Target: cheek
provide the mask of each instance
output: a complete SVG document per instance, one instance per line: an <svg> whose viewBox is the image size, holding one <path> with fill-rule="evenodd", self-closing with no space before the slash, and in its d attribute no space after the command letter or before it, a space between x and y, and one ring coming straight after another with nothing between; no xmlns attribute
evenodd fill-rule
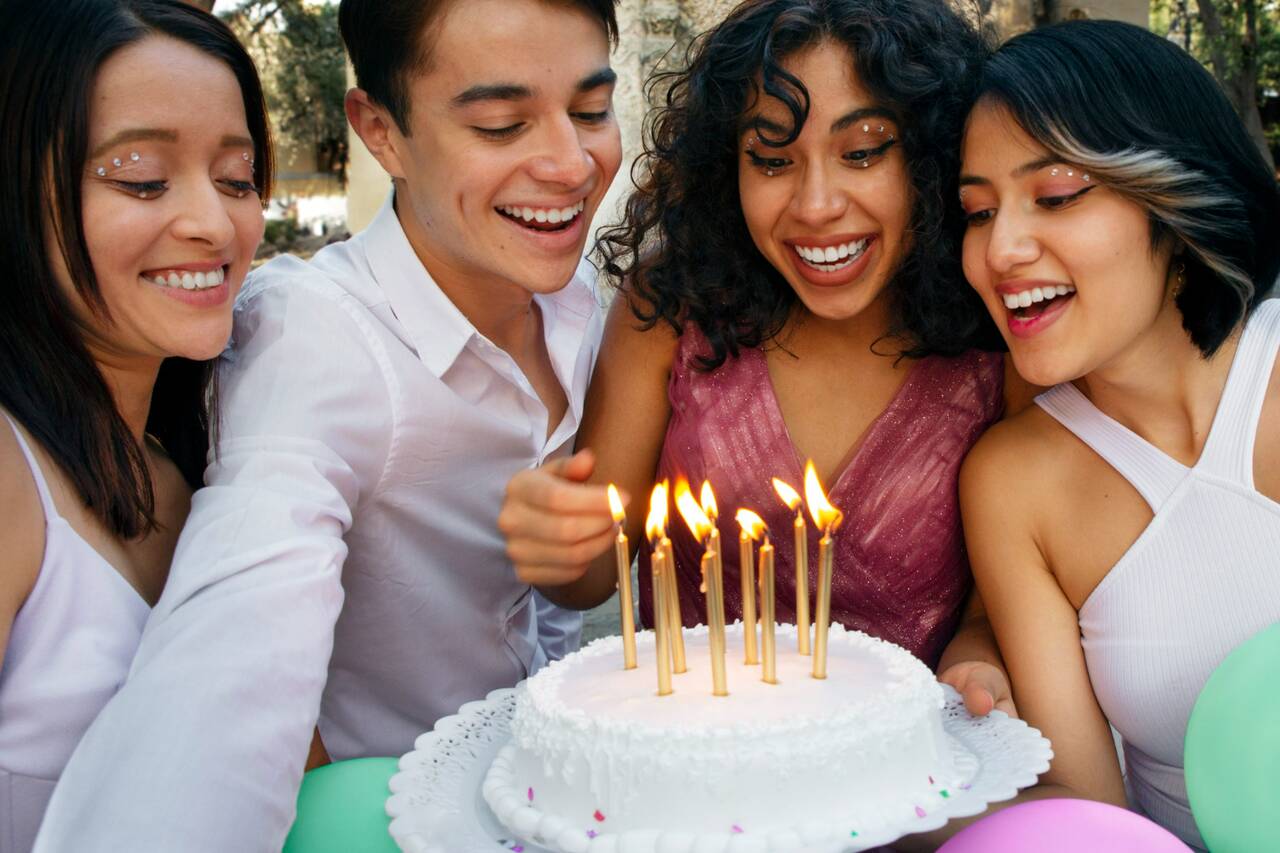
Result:
<svg viewBox="0 0 1280 853"><path fill-rule="evenodd" d="M239 259L246 263L251 262L256 250L262 239L265 228L265 217L261 208L255 200L250 197L242 209L236 211L232 218L236 229L238 247L243 257Z"/></svg>
<svg viewBox="0 0 1280 853"><path fill-rule="evenodd" d="M964 234L962 245L962 266L965 277L969 284L977 290L985 283L986 259L986 241L981 231L970 227Z"/></svg>

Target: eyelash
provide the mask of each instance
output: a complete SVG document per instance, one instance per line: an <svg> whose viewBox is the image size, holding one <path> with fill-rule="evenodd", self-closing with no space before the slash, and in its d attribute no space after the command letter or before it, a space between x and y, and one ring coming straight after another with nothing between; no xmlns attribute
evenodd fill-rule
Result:
<svg viewBox="0 0 1280 853"><path fill-rule="evenodd" d="M1050 196L1037 199L1035 203L1043 209L1050 211L1060 210L1077 201L1096 186L1088 186L1078 191L1064 196ZM963 215L966 225L981 225L989 221L994 214L991 209L984 209Z"/></svg>
<svg viewBox="0 0 1280 853"><path fill-rule="evenodd" d="M846 153L841 157L845 162L859 165L860 168L866 168L861 164L869 164L873 159L883 155L896 144L896 140L888 140L880 145L869 149L860 149ZM746 153L752 165L760 170L780 170L790 164L785 158L762 158L753 151L747 148Z"/></svg>
<svg viewBox="0 0 1280 853"><path fill-rule="evenodd" d="M167 181L132 182L122 181L116 181L115 184L127 192L140 198L149 200L157 197L168 189ZM248 195L259 193L259 189L253 182L225 179L219 182L234 191L236 198L243 198Z"/></svg>
<svg viewBox="0 0 1280 853"><path fill-rule="evenodd" d="M488 128L473 126L473 130L487 138L497 140L502 140L510 138L517 134L525 125L521 122L501 128ZM604 123L610 117L610 110L598 112L588 112L570 113L572 117L589 125Z"/></svg>

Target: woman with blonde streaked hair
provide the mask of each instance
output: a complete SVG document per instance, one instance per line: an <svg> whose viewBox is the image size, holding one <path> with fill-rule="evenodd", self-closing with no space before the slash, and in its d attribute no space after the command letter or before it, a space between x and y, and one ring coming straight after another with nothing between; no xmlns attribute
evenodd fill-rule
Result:
<svg viewBox="0 0 1280 853"><path fill-rule="evenodd" d="M1038 30L1012 39L990 59L966 130L959 198L968 221L963 250L965 275L994 318L1024 379L1049 389L1026 412L992 428L970 453L961 476L962 509L973 570L1010 674L1017 708L1054 743L1054 764L1028 796L1073 796L1127 804L1196 846L1203 846L1188 805L1181 760L1187 721L1198 694L1217 664L1236 646L1280 617L1280 372L1274 368L1280 340L1280 301L1266 299L1280 268L1280 197L1274 177L1210 74L1180 48L1140 28L1114 22L1077 22ZM1124 738L1124 779L1108 723Z"/></svg>

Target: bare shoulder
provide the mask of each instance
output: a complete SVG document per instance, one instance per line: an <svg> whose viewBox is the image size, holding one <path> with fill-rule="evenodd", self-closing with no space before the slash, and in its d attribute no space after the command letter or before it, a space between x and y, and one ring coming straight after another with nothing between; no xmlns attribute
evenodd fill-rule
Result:
<svg viewBox="0 0 1280 853"><path fill-rule="evenodd" d="M10 620L25 600L38 576L45 546L45 517L38 490L28 462L13 430L6 421L0 420L0 517L5 521L0 526L0 601L0 623Z"/></svg>
<svg viewBox="0 0 1280 853"><path fill-rule="evenodd" d="M648 329L636 316L637 309L643 314L649 306L634 295L619 291L608 310L602 355L611 355L615 361L619 355L626 359L642 359L629 367L654 371L664 369L669 372L678 347L678 338L674 331L665 321L659 320Z"/></svg>
<svg viewBox="0 0 1280 853"><path fill-rule="evenodd" d="M1031 405L990 427L969 452L962 466L960 480L961 500L966 509L976 508L979 504L1001 508L1019 507L1022 511L1035 506L1042 497L1053 492L1047 485L1060 481L1066 458L1072 456L1070 435L1037 406Z"/></svg>

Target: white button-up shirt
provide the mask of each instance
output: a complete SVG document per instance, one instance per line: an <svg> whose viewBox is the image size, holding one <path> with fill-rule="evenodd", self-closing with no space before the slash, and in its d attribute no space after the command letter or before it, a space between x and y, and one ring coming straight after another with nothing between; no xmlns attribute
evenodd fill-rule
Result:
<svg viewBox="0 0 1280 853"><path fill-rule="evenodd" d="M571 451L603 326L588 266L555 295L536 296L550 358L570 405L548 439L548 411L512 358L482 336L434 283L411 248L389 201L364 233L320 251L310 263L283 256L254 273L237 303L233 338L220 369L221 421L205 487L196 494L164 594L149 621L130 676L87 733L61 778L36 848L42 851L279 851L291 822L313 724L334 760L371 755L400 756L439 718L496 688L513 685L548 659L577 647L581 617L551 607L516 579L496 523L506 483L514 473Z"/></svg>

